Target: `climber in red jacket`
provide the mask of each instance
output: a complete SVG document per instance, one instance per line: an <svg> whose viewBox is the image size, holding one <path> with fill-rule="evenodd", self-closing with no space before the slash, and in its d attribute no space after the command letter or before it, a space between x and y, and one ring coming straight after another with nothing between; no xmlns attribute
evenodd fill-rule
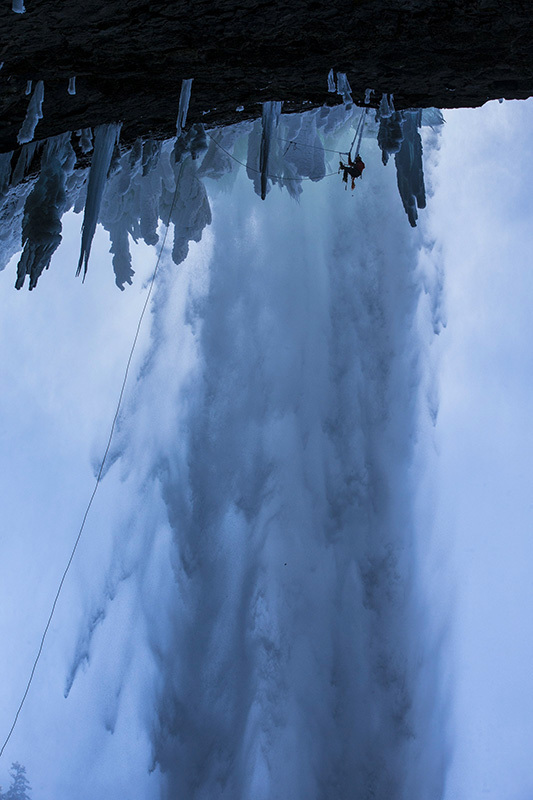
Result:
<svg viewBox="0 0 533 800"><path fill-rule="evenodd" d="M359 155L355 156L355 161L352 161L351 156L348 154L348 163L347 165L340 161L340 168L343 172L343 182L347 183L348 179L348 175L350 175L352 179L351 185L352 191L355 187L355 178L362 177L362 173L365 168L365 164L364 163Z"/></svg>

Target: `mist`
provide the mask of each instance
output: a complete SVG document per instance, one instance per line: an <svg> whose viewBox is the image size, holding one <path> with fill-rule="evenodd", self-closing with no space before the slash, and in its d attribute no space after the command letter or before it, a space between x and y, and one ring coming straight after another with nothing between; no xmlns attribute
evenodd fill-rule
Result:
<svg viewBox="0 0 533 800"><path fill-rule="evenodd" d="M211 219L203 213L201 241L187 243L188 255L176 266L176 239L165 246L106 473L47 644L47 654L6 757L25 761L34 788L43 796L166 798L370 798L423 800L443 797L449 760L447 692L441 673L442 626L428 608L423 566L428 558L427 523L432 513L433 426L438 412L431 347L442 326L442 278L432 239L422 227L410 228L399 199L393 165L383 168L377 143L367 140L363 152L372 175L347 192L339 176L306 182L298 200L275 185L262 202L242 169L217 181L204 177ZM46 496L30 502L60 510L35 527L35 510L21 535L28 569L41 586L38 616L6 566L5 591L33 620L25 629L28 642L4 673L16 696L61 565L61 554L72 542L86 487L98 470L128 345L155 257L144 243L132 252L138 287L102 300L113 280L102 229L97 230L84 294L68 285L53 265L31 297L37 320L55 292L57 314L39 331L40 349L21 315L5 369L24 363L54 373L47 392L53 397L20 468L38 485L34 453L47 453ZM76 264L80 222L67 213L58 263ZM21 307L9 301L6 325L14 324ZM5 418L20 419L17 409L6 401ZM436 134L429 134L425 146L435 148Z"/></svg>

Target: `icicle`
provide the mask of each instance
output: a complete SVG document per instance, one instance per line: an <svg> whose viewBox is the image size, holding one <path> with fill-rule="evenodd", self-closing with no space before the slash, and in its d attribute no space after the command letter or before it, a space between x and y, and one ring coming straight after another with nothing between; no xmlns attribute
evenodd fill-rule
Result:
<svg viewBox="0 0 533 800"><path fill-rule="evenodd" d="M69 78L68 90L68 94L71 95L76 95L76 77L74 76Z"/></svg>
<svg viewBox="0 0 533 800"><path fill-rule="evenodd" d="M353 101L351 93L352 90L345 73L337 73L337 93L342 96L344 104L351 104Z"/></svg>
<svg viewBox="0 0 533 800"><path fill-rule="evenodd" d="M32 90L32 80L28 80L26 86L25 91L25 95L30 95Z"/></svg>
<svg viewBox="0 0 533 800"><path fill-rule="evenodd" d="M29 103L26 116L17 137L18 144L30 143L33 140L35 129L39 120L42 119L42 105L44 97L44 84L41 79L37 84Z"/></svg>
<svg viewBox="0 0 533 800"><path fill-rule="evenodd" d="M395 112L393 100L393 96L391 93L388 97L386 93L383 92L379 107L379 117L383 119L383 118L387 118L392 116Z"/></svg>
<svg viewBox="0 0 533 800"><path fill-rule="evenodd" d="M22 148L13 173L11 181L11 186L16 186L25 178L26 171L34 156L37 146L37 142L32 142L23 146Z"/></svg>
<svg viewBox="0 0 533 800"><path fill-rule="evenodd" d="M81 250L76 275L79 275L83 265L84 271L84 279L87 272L89 258L92 242L96 228L100 206L107 180L108 173L111 163L114 148L119 136L121 123L103 125L96 128L94 143L94 151L89 174L86 204L82 229Z"/></svg>
<svg viewBox="0 0 533 800"><path fill-rule="evenodd" d="M262 130L259 160L259 167L261 175L261 199L265 200L268 190L268 172L270 151L273 133L278 124L281 111L281 102L277 101L270 101L263 104L262 121Z"/></svg>
<svg viewBox="0 0 533 800"><path fill-rule="evenodd" d="M89 152L93 149L92 136L92 132L91 128L83 128L76 132L80 139L79 144L81 151L85 154Z"/></svg>
<svg viewBox="0 0 533 800"><path fill-rule="evenodd" d="M395 157L398 187L402 202L411 226L415 228L419 209L425 208L426 200L424 181L422 155L422 141L418 131L421 121L421 112L418 110L413 112L404 112L403 132L404 138L401 148Z"/></svg>
<svg viewBox="0 0 533 800"><path fill-rule="evenodd" d="M336 89L335 78L333 69L330 69L327 80L328 84L328 92L335 93Z"/></svg>
<svg viewBox="0 0 533 800"><path fill-rule="evenodd" d="M113 256L112 263L115 276L115 283L120 290L124 291L125 283L131 285L134 273L129 246L128 230L123 219L120 219L116 224L111 227L109 231L111 242L110 252Z"/></svg>
<svg viewBox="0 0 533 800"><path fill-rule="evenodd" d="M193 79L184 79L182 82L179 102L179 106L176 127L177 135L179 136L185 126L190 100L192 83Z"/></svg>
<svg viewBox="0 0 533 800"><path fill-rule="evenodd" d="M154 139L148 139L142 143L142 175L147 176L157 165L161 154L162 142Z"/></svg>
<svg viewBox="0 0 533 800"><path fill-rule="evenodd" d="M19 14L23 14L26 11L23 0L12 0L12 11Z"/></svg>
<svg viewBox="0 0 533 800"><path fill-rule="evenodd" d="M382 161L385 166L388 162L390 155L398 153L400 151L403 141L403 124L404 118L402 112L396 112L390 116L381 118L377 138L378 145L382 152Z"/></svg>
<svg viewBox="0 0 533 800"><path fill-rule="evenodd" d="M13 152L0 154L0 199L7 192L9 185L11 173L11 164Z"/></svg>
<svg viewBox="0 0 533 800"><path fill-rule="evenodd" d="M371 96L374 92L374 90L368 87L365 91L364 103L367 105L370 103Z"/></svg>

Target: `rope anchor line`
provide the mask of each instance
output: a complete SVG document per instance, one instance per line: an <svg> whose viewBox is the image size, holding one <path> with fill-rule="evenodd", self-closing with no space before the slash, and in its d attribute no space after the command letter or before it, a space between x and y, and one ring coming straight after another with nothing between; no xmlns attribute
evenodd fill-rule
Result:
<svg viewBox="0 0 533 800"><path fill-rule="evenodd" d="M286 139L279 136L277 140L288 144L282 156L285 157L292 146L297 147L306 147L336 154L340 156L350 157L354 146L357 142L355 156L359 155L366 116L368 109L364 107L360 116L352 143L348 152L343 152L318 146ZM206 131L207 136L227 155L240 165L244 167L249 171L257 174L261 174L261 170L252 167L238 159L230 152L208 131ZM266 177L272 179L282 181L299 181L310 180L315 181L338 174L339 171L328 173L323 176L312 177L308 176L303 177L281 176L268 174Z"/></svg>
<svg viewBox="0 0 533 800"><path fill-rule="evenodd" d="M131 363L138 339L141 327L154 285L166 241L169 228L178 193L183 167L183 163L176 179L176 185L165 231L154 270L150 282L146 298L142 308L128 358L112 424L104 453L89 502L86 507L82 522L65 568L62 575L41 639L37 654L34 660L29 678L9 732L0 750L0 759L10 740L29 692L44 645L64 583L72 563L85 527L86 521L102 477L121 407Z"/></svg>

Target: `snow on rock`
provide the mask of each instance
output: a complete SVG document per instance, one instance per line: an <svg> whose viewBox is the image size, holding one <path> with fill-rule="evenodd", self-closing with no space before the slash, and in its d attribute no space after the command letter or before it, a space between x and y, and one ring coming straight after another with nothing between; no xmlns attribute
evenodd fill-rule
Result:
<svg viewBox="0 0 533 800"><path fill-rule="evenodd" d="M109 124L97 127L95 132L94 149L89 176L84 218L82 228L81 250L76 275L79 275L83 266L84 278L87 272L89 258L92 241L96 228L100 206L106 183L115 145L118 140L121 124Z"/></svg>
<svg viewBox="0 0 533 800"><path fill-rule="evenodd" d="M42 119L42 105L44 98L44 84L41 79L37 84L29 103L26 115L17 137L18 143L21 144L29 143L33 140L35 129L39 120Z"/></svg>

